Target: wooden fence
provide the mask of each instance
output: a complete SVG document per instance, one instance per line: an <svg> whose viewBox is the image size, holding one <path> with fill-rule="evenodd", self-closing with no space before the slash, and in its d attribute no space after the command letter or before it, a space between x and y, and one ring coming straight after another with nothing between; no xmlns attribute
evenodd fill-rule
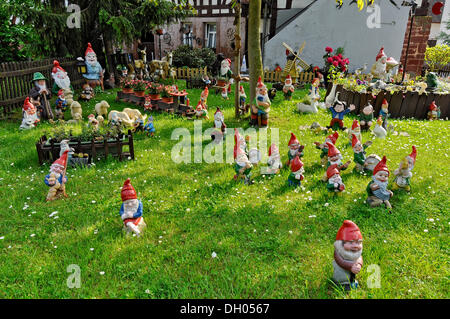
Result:
<svg viewBox="0 0 450 319"><path fill-rule="evenodd" d="M392 93L386 91L382 91L374 98L371 93L359 93L347 90L342 87L342 85L338 85L336 91L339 92L339 100L347 103L348 105L353 104L356 106L354 113L359 114L363 107L367 105L370 101L374 108L374 114L378 114L381 108L381 105L384 98L388 101L390 117L395 118L407 118L426 119L430 104L434 101L441 108L441 118L444 119L450 117L450 94L437 94L431 93L419 95L417 92L409 92L405 93L401 91ZM327 96L332 89L332 84L329 84L327 91Z"/></svg>
<svg viewBox="0 0 450 319"><path fill-rule="evenodd" d="M264 74L264 82L284 82L284 80L282 77L282 71L265 71ZM297 79L297 83L311 83L314 77L314 73L310 72L301 72L300 74L299 72L299 76Z"/></svg>
<svg viewBox="0 0 450 319"><path fill-rule="evenodd" d="M51 90L53 84L53 80L51 76L51 72L53 68L53 61L58 60L62 68L64 68L71 80L71 84L75 89L79 88L84 81L81 75L77 72L75 59L70 58L54 58L37 61L9 62L0 64L0 117L3 117L17 108L22 107L25 99L31 89L33 84L31 83L34 72L41 72L48 80L47 84Z"/></svg>
<svg viewBox="0 0 450 319"><path fill-rule="evenodd" d="M434 72L440 77L449 77L450 75L450 64L447 64L447 65L439 67L439 69ZM425 64L422 71L422 75L423 75L427 72L425 71L430 71L430 68L426 65Z"/></svg>
<svg viewBox="0 0 450 319"><path fill-rule="evenodd" d="M207 74L207 68L206 66L203 68L176 68L177 79L188 79L200 77Z"/></svg>

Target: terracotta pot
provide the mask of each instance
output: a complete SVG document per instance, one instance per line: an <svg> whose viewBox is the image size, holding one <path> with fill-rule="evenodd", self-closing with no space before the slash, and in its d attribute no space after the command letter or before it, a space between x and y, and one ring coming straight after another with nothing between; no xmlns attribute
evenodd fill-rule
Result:
<svg viewBox="0 0 450 319"><path fill-rule="evenodd" d="M133 93L133 88L122 88L122 92L125 93Z"/></svg>
<svg viewBox="0 0 450 319"><path fill-rule="evenodd" d="M164 103L173 103L173 97L163 97L162 100Z"/></svg>
<svg viewBox="0 0 450 319"><path fill-rule="evenodd" d="M145 95L145 90L143 91L136 91L134 92L135 96L140 97L144 97Z"/></svg>
<svg viewBox="0 0 450 319"><path fill-rule="evenodd" d="M218 80L217 85L217 86L222 87L226 86L227 82L224 80Z"/></svg>
<svg viewBox="0 0 450 319"><path fill-rule="evenodd" d="M160 95L158 94L149 94L151 100L158 100L160 99Z"/></svg>

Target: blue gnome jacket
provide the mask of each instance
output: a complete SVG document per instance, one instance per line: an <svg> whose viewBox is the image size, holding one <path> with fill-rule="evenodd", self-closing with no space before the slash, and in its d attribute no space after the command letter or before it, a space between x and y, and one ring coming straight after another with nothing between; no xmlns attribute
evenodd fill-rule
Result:
<svg viewBox="0 0 450 319"><path fill-rule="evenodd" d="M137 209L136 211L131 218L135 219L141 217L143 214L143 205L141 201L139 199L139 204ZM122 203L120 210L120 215L122 216L124 213L124 204ZM125 219L129 219L131 217L128 217Z"/></svg>

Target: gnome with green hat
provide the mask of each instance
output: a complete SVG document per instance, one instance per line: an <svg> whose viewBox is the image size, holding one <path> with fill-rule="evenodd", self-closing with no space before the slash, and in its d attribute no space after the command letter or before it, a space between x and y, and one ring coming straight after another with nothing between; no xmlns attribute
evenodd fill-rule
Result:
<svg viewBox="0 0 450 319"><path fill-rule="evenodd" d="M29 94L35 96L37 91L38 92L40 104L39 108L40 112L40 118L43 120L53 119L54 118L52 110L49 101L51 96L51 92L47 87L47 79L43 74L39 72L34 72L32 82L34 85Z"/></svg>

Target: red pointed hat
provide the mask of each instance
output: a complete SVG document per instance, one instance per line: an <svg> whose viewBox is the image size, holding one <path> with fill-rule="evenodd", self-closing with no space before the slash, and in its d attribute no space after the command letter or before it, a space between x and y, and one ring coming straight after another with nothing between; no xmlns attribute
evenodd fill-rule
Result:
<svg viewBox="0 0 450 319"><path fill-rule="evenodd" d="M379 52L376 58L376 60L377 62L380 58L385 57L386 57L385 53L384 52L384 47L382 47Z"/></svg>
<svg viewBox="0 0 450 319"><path fill-rule="evenodd" d="M216 112L213 114L222 113L219 107L217 107Z"/></svg>
<svg viewBox="0 0 450 319"><path fill-rule="evenodd" d="M291 76L288 74L286 78L286 80L292 80Z"/></svg>
<svg viewBox="0 0 450 319"><path fill-rule="evenodd" d="M331 140L333 144L335 144L339 136L338 132L334 132L334 133L326 137L328 138L325 139L329 139Z"/></svg>
<svg viewBox="0 0 450 319"><path fill-rule="evenodd" d="M297 156L292 160L291 165L291 170L292 172L296 172L302 168L303 167L303 163L302 162L298 156Z"/></svg>
<svg viewBox="0 0 450 319"><path fill-rule="evenodd" d="M270 156L275 153L279 153L278 147L277 147L275 143L271 144L271 145L269 149L269 156Z"/></svg>
<svg viewBox="0 0 450 319"><path fill-rule="evenodd" d="M130 179L131 178L127 178L127 179L124 183L121 191L121 195L122 201L124 201L132 199L137 199L137 195L135 190L131 184Z"/></svg>
<svg viewBox="0 0 450 319"><path fill-rule="evenodd" d="M388 168L386 164L387 158L386 160L386 156L383 156L383 159L376 165L374 169L373 174L374 176L377 172L382 171L384 171L388 173L389 176L389 172L390 173Z"/></svg>
<svg viewBox="0 0 450 319"><path fill-rule="evenodd" d="M355 134L352 134L352 148L355 147L355 146L359 141Z"/></svg>
<svg viewBox="0 0 450 319"><path fill-rule="evenodd" d="M238 155L243 154L243 153L245 154L244 152L241 147L241 142L239 139L236 144L235 142L234 151L234 159L236 159Z"/></svg>
<svg viewBox="0 0 450 319"><path fill-rule="evenodd" d="M89 53L93 53L95 54L94 50L92 48L91 42L90 44L89 42L87 48L85 52L85 56Z"/></svg>
<svg viewBox="0 0 450 319"><path fill-rule="evenodd" d="M384 98L382 102L382 105L384 105L388 104L387 100Z"/></svg>
<svg viewBox="0 0 450 319"><path fill-rule="evenodd" d="M53 63L54 66L52 70L52 73L56 73L59 69L60 70L64 72L66 72L60 65L58 61L56 60L54 60Z"/></svg>
<svg viewBox="0 0 450 319"><path fill-rule="evenodd" d="M67 163L68 155L69 150L66 150L61 157L56 160L52 165L59 166L65 168L66 168Z"/></svg>
<svg viewBox="0 0 450 319"><path fill-rule="evenodd" d="M413 144L412 148L412 152L409 156L413 161L414 165L416 161L417 151L416 147Z"/></svg>
<svg viewBox="0 0 450 319"><path fill-rule="evenodd" d="M202 92L201 94L204 95L208 95L209 93L208 87L205 87L205 88Z"/></svg>
<svg viewBox="0 0 450 319"><path fill-rule="evenodd" d="M64 94L64 90L62 89L60 89L57 94L57 96L62 96L60 95Z"/></svg>
<svg viewBox="0 0 450 319"><path fill-rule="evenodd" d="M354 130L358 127L360 127L358 120L355 119L352 124L352 130Z"/></svg>
<svg viewBox="0 0 450 319"><path fill-rule="evenodd" d="M235 145L239 140L240 142L240 139L241 137L237 128L235 128L235 133L234 137Z"/></svg>
<svg viewBox="0 0 450 319"><path fill-rule="evenodd" d="M329 179L333 176L337 174L339 175L340 173L337 167L339 166L336 164L332 164L334 165L329 166L326 172L327 176L328 180Z"/></svg>
<svg viewBox="0 0 450 319"><path fill-rule="evenodd" d="M345 220L342 225L338 231L336 236L336 240L348 241L361 240L363 239L361 232L358 226L353 222L349 220Z"/></svg>
<svg viewBox="0 0 450 319"><path fill-rule="evenodd" d="M262 81L261 76L259 76L257 84L257 88L261 88L265 86L263 82Z"/></svg>
<svg viewBox="0 0 450 319"><path fill-rule="evenodd" d="M339 150L335 147L335 145L328 142L327 141L328 149L328 155L326 156L330 157L337 156L335 155L341 154Z"/></svg>
<svg viewBox="0 0 450 319"><path fill-rule="evenodd" d="M437 104L436 106L435 101L432 101L432 102L429 107L429 110L432 111L437 108Z"/></svg>
<svg viewBox="0 0 450 319"><path fill-rule="evenodd" d="M26 110L33 109L35 108L33 104L30 102L29 97L26 97L25 102L24 100L23 110L28 111Z"/></svg>
<svg viewBox="0 0 450 319"><path fill-rule="evenodd" d="M291 146L293 144L300 144L294 133L291 132L291 137L289 141L288 146Z"/></svg>

